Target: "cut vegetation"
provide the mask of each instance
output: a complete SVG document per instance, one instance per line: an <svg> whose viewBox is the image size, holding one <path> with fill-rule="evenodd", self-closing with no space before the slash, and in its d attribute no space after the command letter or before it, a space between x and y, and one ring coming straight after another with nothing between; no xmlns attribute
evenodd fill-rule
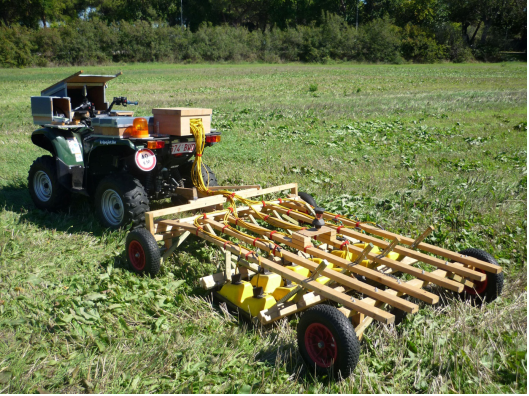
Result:
<svg viewBox="0 0 529 396"><path fill-rule="evenodd" d="M223 131L222 142L209 149L203 159L216 173L220 184L260 184L264 187L295 182L328 210L381 224L386 229L415 238L430 224L436 229L425 241L457 252L474 246L493 255L505 273L505 286L501 298L477 308L448 292L442 292L439 305L419 304L419 313L406 316L399 326L372 325L364 335L358 365L352 375L342 383L314 377L304 369L296 344L297 318L291 317L271 327L253 328L219 308L198 285L198 278L214 272L224 259L218 250L190 236L166 262L157 278L142 277L128 271L124 251L126 232L102 229L87 198L75 196L68 211L48 214L35 208L28 193L27 172L33 160L46 153L30 142L32 125L29 97L79 68L0 70L3 95L0 100L0 367L0 391L6 393L61 392L125 392L356 393L527 393L527 105L526 64L509 64L381 66L261 65L181 66L157 64L83 68L86 72L108 74L123 70L125 74L108 87L108 97L123 95L140 102L135 115L149 115L153 107L185 106L214 108L213 126ZM160 202L150 206L154 209L171 204Z"/></svg>

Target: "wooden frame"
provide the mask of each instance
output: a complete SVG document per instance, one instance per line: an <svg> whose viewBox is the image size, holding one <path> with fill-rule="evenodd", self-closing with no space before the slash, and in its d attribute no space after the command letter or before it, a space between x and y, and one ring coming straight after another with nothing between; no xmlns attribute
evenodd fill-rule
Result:
<svg viewBox="0 0 529 396"><path fill-rule="evenodd" d="M278 304L267 310L262 311L253 320L257 323L268 324L324 301L331 300L342 305L340 311L352 321L359 338L374 319L388 325L394 321L394 316L383 308L390 306L411 314L418 312L418 305L400 297L409 295L429 304L437 304L439 296L423 289L431 283L453 291L462 293L464 286L473 287L473 282L486 280L486 272L499 273L502 268L424 243L424 239L434 229L430 227L416 239L399 235L362 223L325 213L323 217L328 222L320 229L289 229L296 225L311 224L313 217L307 214L307 205L298 201L296 183L262 189L258 186L225 186L214 189L230 189L236 191L240 197L249 198L289 190L289 200L263 201L250 207L237 207L237 217L227 210L221 210L228 199L221 195L202 197L194 190L190 203L146 213L146 227L156 239L166 241L167 250L164 259L176 249L172 239L180 235L178 243L191 234L217 245L226 255L224 271L201 278L200 283L206 289L218 289L232 278L232 260L236 261L240 272L245 277L257 270L258 265L302 286L306 293L292 301ZM319 265L309 257L325 260L341 270L319 267L321 275L330 279L329 284L322 284L285 268L285 264L293 263L308 269L313 274ZM217 211L178 219L161 217L179 215L185 212L207 209L213 206ZM416 278L405 282L387 275L397 272L405 273ZM328 250L346 250L356 258L351 261L335 254ZM437 267L434 271L429 272L415 266L418 261ZM374 286L358 280L356 276L363 276L381 286ZM388 257L390 250L400 254L397 260ZM418 249L444 257L444 260L418 251ZM356 246L350 241L368 244L366 248ZM374 254L371 249L376 245L383 253ZM224 237L236 238L237 244ZM314 241L322 243L319 247L314 245ZM282 229L290 234L277 232ZM227 224L220 221L227 218ZM336 225L331 220L340 221Z"/></svg>

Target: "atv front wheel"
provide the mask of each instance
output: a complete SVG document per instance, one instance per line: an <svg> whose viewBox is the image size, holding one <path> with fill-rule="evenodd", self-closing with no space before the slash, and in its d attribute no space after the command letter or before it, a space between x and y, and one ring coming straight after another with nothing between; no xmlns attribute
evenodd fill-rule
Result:
<svg viewBox="0 0 529 396"><path fill-rule="evenodd" d="M43 210L56 211L68 205L70 201L71 195L69 191L59 183L57 176L56 163L54 158L50 156L41 156L34 161L30 168L28 175L28 185L30 195L36 207Z"/></svg>
<svg viewBox="0 0 529 396"><path fill-rule="evenodd" d="M114 174L106 177L98 184L95 195L95 200L96 212L99 220L102 225L112 229L116 229L126 226L132 222L132 229L144 226L145 222L145 212L149 211L149 199L142 185L139 181L128 174Z"/></svg>

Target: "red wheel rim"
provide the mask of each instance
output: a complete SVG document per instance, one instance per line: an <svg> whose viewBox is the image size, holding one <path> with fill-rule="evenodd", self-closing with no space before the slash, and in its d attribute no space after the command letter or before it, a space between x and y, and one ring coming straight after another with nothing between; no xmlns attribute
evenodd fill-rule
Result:
<svg viewBox="0 0 529 396"><path fill-rule="evenodd" d="M464 289L465 292L470 295L480 295L484 293L487 287L488 282L488 278L487 276L483 282L478 281L474 282L474 286L472 287L465 286ZM475 269L476 271L481 272L486 274L486 272L480 269Z"/></svg>
<svg viewBox="0 0 529 396"><path fill-rule="evenodd" d="M314 363L320 367L327 368L331 366L335 362L336 362L338 350L335 340L332 333L325 325L318 323L313 323L306 328L304 340L305 342L305 347L310 357Z"/></svg>
<svg viewBox="0 0 529 396"><path fill-rule="evenodd" d="M133 240L129 245L128 252L129 258L132 265L136 270L141 271L145 268L146 260L145 253L143 248L141 244L137 241Z"/></svg>

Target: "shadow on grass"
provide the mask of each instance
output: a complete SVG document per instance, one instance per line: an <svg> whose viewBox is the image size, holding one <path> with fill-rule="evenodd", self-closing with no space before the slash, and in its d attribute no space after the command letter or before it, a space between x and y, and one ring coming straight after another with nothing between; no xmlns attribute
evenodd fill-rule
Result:
<svg viewBox="0 0 529 396"><path fill-rule="evenodd" d="M79 194L72 194L71 203L61 211L55 212L49 212L40 210L36 208L31 198L25 181L21 181L9 183L0 187L0 206L6 210L21 214L20 222L26 221L34 224L42 228L53 229L64 232L75 233L91 233L96 236L101 236L112 231L100 225L95 215L95 209L92 198ZM172 205L169 200L153 202L150 204L152 210L168 207Z"/></svg>

